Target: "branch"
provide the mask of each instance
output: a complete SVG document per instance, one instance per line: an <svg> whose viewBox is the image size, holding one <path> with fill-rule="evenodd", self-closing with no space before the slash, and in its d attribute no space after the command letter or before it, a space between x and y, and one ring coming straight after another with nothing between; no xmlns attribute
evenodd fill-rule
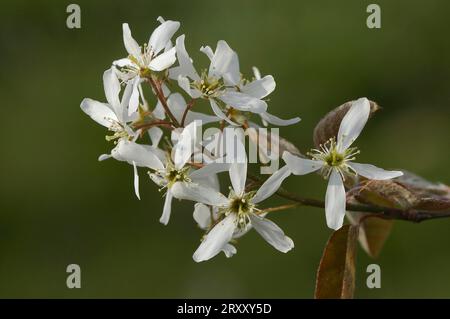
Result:
<svg viewBox="0 0 450 319"><path fill-rule="evenodd" d="M158 99L161 103L163 107L165 112L172 122L176 127L180 127L180 124L171 111L167 103L166 97L164 95L163 91L162 91L160 83L156 81L150 76L147 78L152 87L156 94Z"/></svg>
<svg viewBox="0 0 450 319"><path fill-rule="evenodd" d="M346 203L346 211L351 211L365 213L370 213L374 215L378 215L382 218L404 220L414 222L420 222L426 220L445 218L450 217L450 211L429 211L410 209L405 210L393 208L375 206L360 204ZM296 194L290 192L280 187L276 193L279 196L292 201L296 202L301 206L307 206L321 208L325 208L325 201L307 198L304 198ZM264 181L260 177L249 175L249 179L261 185Z"/></svg>
<svg viewBox="0 0 450 319"><path fill-rule="evenodd" d="M181 126L183 127L185 126L185 122L188 112L191 110L195 103L195 101L193 98L186 106L185 110L183 114L181 122Z"/></svg>

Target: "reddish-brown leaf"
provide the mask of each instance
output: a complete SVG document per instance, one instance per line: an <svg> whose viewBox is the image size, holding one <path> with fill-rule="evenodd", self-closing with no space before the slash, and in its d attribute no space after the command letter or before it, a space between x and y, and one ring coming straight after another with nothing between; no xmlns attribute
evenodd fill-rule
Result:
<svg viewBox="0 0 450 319"><path fill-rule="evenodd" d="M355 283L355 266L356 244L358 236L358 227L351 225L345 225L333 233L327 243L321 259L317 274L315 293L315 299L348 299L353 298Z"/></svg>

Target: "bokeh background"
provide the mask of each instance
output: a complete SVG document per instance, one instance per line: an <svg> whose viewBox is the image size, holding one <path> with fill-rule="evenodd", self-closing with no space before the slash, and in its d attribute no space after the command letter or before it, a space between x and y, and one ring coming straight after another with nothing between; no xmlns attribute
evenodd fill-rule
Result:
<svg viewBox="0 0 450 319"><path fill-rule="evenodd" d="M81 112L79 105L84 96L104 101L101 77L112 61L126 54L122 43L121 22L129 22L135 37L141 42L147 41L159 15L182 22L178 34L187 33L187 47L196 61L206 67L206 60L198 52L199 46L224 39L239 53L242 72L250 74L253 64L277 79L277 89L270 99L271 112L283 117L302 116L301 124L281 130L281 134L293 141L303 151L312 146L312 129L326 112L346 101L366 95L385 108L370 121L357 143L361 150L360 161L373 163L385 168L405 168L434 181L450 183L449 159L450 55L450 2L445 0L417 1L376 0L382 10L382 29L370 31L366 26L368 1L85 1L77 0L81 7L82 29L66 29L66 1L2 1L0 13L0 106L2 144L0 173L0 297L139 297L242 297L309 298L313 296L316 269L330 231L326 226L323 210L306 208L277 213L271 216L297 244L290 254L277 253L253 231L240 241L237 255L230 260L221 255L207 263L195 264L191 258L202 234L192 220L192 204L175 202L171 223L166 228L157 222L164 203L151 181L141 182L141 201L136 200L132 188L132 168L116 161L97 162L97 156L112 148L104 139L106 131ZM372 261L361 249L358 253L356 298L422 297L450 297L450 223L449 219L419 223L397 222L384 250L378 260ZM323 198L326 185L317 175L291 177L285 186L306 196ZM382 268L382 288L371 290L365 287L366 266L374 261ZM82 270L82 288L70 290L66 287L66 265L78 263ZM274 198L267 206L280 202Z"/></svg>

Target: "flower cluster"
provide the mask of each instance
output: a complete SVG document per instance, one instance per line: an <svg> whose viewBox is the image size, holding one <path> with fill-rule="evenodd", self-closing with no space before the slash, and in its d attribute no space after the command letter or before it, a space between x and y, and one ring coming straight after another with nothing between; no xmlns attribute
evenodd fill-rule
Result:
<svg viewBox="0 0 450 319"><path fill-rule="evenodd" d="M225 41L218 41L215 50L208 46L200 47L210 65L203 69L196 68L185 47L185 35L179 35L173 43L172 38L181 26L178 21L165 20L160 17L158 26L150 36L148 43L141 45L133 38L128 24L123 24L123 42L128 55L113 62L110 68L103 73L103 81L106 103L86 98L81 103L81 109L95 121L104 126L111 132L105 138L114 144L110 152L99 157L101 161L110 158L129 163L134 171L134 189L136 196L140 199L138 171L143 168L147 171L149 179L157 185L164 198L164 204L160 222L166 226L171 218L171 203L173 199L193 201L193 219L205 233L200 245L193 255L194 260L198 262L210 259L222 251L228 258L236 253L235 241L253 228L272 246L282 252L287 252L294 247L293 241L274 223L265 217L271 210L261 206L262 202L278 191L283 181L292 174L301 175L318 171L328 180L325 209L327 223L330 228L337 229L342 226L345 213L346 193L343 182L348 175L360 175L370 179L388 179L400 176L401 172L383 170L372 165L353 163L354 158L358 153L356 148L350 147L361 131L369 117L370 109L369 101L365 98L355 101L343 119L337 136L310 153L310 159L300 157L287 151L283 153L272 149L274 154L281 155L286 165L272 172L271 176L263 182L251 178L247 171L250 156L247 150L245 140L247 130L269 125L280 126L292 125L300 122L299 117L285 120L267 112L267 98L275 89L275 79L270 75L262 76L257 68L253 67L253 74L250 78L241 74L238 56ZM205 137L199 137L198 128L206 124L218 126L216 132ZM221 193L218 175L229 174L230 187L228 193ZM207 112L197 112L192 109L205 100ZM147 101L145 89L154 97ZM258 146L261 140L257 138L252 140Z"/></svg>

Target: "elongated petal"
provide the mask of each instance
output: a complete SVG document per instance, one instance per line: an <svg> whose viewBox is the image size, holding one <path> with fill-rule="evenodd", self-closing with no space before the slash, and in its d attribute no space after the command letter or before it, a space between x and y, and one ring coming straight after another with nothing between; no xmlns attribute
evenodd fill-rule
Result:
<svg viewBox="0 0 450 319"><path fill-rule="evenodd" d="M306 159L301 158L290 153L285 151L282 156L283 159L293 174L298 175L305 175L312 172L319 170L323 167L324 163L318 161Z"/></svg>
<svg viewBox="0 0 450 319"><path fill-rule="evenodd" d="M254 214L250 214L250 219L251 223L254 228L268 243L281 252L286 253L291 250L294 246L292 239L286 236L280 227L279 227L273 222L265 218L263 218Z"/></svg>
<svg viewBox="0 0 450 319"><path fill-rule="evenodd" d="M131 60L127 58L124 58L120 59L113 61L113 65L118 67L121 68L126 67L133 68L137 68L138 66Z"/></svg>
<svg viewBox="0 0 450 319"><path fill-rule="evenodd" d="M102 154L98 157L98 161L102 161L106 160L110 158L111 158L113 157L109 154Z"/></svg>
<svg viewBox="0 0 450 319"><path fill-rule="evenodd" d="M180 75L184 77L186 76L190 78L195 81L201 80L193 65L192 61L187 52L184 43L185 35L180 35L176 40L176 49L177 53L176 53L179 65L179 66L169 69L169 77L172 79L177 80Z"/></svg>
<svg viewBox="0 0 450 319"><path fill-rule="evenodd" d="M179 137L177 144L173 147L174 155L174 163L176 168L178 169L182 168L191 157L194 151L195 142L196 140L197 122L193 122L185 127Z"/></svg>
<svg viewBox="0 0 450 319"><path fill-rule="evenodd" d="M260 71L257 67L253 66L252 69L255 79L257 80L261 79L261 75Z"/></svg>
<svg viewBox="0 0 450 319"><path fill-rule="evenodd" d="M292 173L287 165L277 171L264 182L259 189L252 200L254 203L258 203L266 199L274 194L280 187L282 182Z"/></svg>
<svg viewBox="0 0 450 319"><path fill-rule="evenodd" d="M139 95L140 97L139 88L140 79L139 77L135 77L131 83L127 84L127 85L131 85L132 89L132 91L129 99L128 108L128 115L129 117L133 115L138 110L139 104ZM123 100L122 103L123 105Z"/></svg>
<svg viewBox="0 0 450 319"><path fill-rule="evenodd" d="M137 167L135 162L133 160L134 177L134 188L136 197L140 200L139 187L139 177Z"/></svg>
<svg viewBox="0 0 450 319"><path fill-rule="evenodd" d="M213 227L211 231L207 234L202 242L193 255L194 261L199 262L207 260L217 255L225 246L231 239L234 231L236 227L236 214L231 214L228 216Z"/></svg>
<svg viewBox="0 0 450 319"><path fill-rule="evenodd" d="M299 122L300 122L301 118L297 117L290 119L285 120L278 117L267 112L263 112L265 113L260 113L261 118L267 122L273 125L280 126L286 126L295 124Z"/></svg>
<svg viewBox="0 0 450 319"><path fill-rule="evenodd" d="M206 165L190 174L190 177L194 179L197 178L204 178L209 176L215 174L227 171L230 169L231 164L227 163L217 163L213 162L211 163Z"/></svg>
<svg viewBox="0 0 450 319"><path fill-rule="evenodd" d="M110 127L113 122L118 120L116 115L107 104L96 101L89 98L84 98L80 105L81 109L95 121L101 125L106 127Z"/></svg>
<svg viewBox="0 0 450 319"><path fill-rule="evenodd" d="M201 95L201 94L198 90L194 89L191 89L190 83L188 78L180 75L178 78L178 85L190 96L195 99L200 97Z"/></svg>
<svg viewBox="0 0 450 319"><path fill-rule="evenodd" d="M326 193L325 202L326 219L328 227L332 229L337 230L342 227L344 216L345 218L346 199L346 195L345 190L342 179L338 172L334 169L329 179L328 185Z"/></svg>
<svg viewBox="0 0 450 319"><path fill-rule="evenodd" d="M162 163L152 150L152 147L124 140L121 140L113 150L112 155L116 160L125 161L132 165L134 161L138 167L147 167L153 169L164 169L164 165Z"/></svg>
<svg viewBox="0 0 450 319"><path fill-rule="evenodd" d="M370 164L367 164L355 163L352 162L348 164L356 171L356 173L370 179L377 180L385 180L395 178L403 175L403 172L399 171L388 171Z"/></svg>
<svg viewBox="0 0 450 319"><path fill-rule="evenodd" d="M163 135L163 131L158 127L153 127L148 130L148 134L152 143L152 146L157 147Z"/></svg>
<svg viewBox="0 0 450 319"><path fill-rule="evenodd" d="M124 45L128 53L133 56L137 58L141 55L141 49L139 45L132 36L128 23L123 23L122 27L123 31L123 39Z"/></svg>
<svg viewBox="0 0 450 319"><path fill-rule="evenodd" d="M342 120L339 130L337 140L338 144L338 148L341 152L347 149L357 138L360 134L366 123L369 117L370 113L370 104L367 98L361 98L351 104L352 105Z"/></svg>
<svg viewBox="0 0 450 319"><path fill-rule="evenodd" d="M228 123L233 126L239 126L239 125L235 123L226 116L222 111L217 104L213 99L209 99L211 107L212 110L215 115L222 120L226 121Z"/></svg>
<svg viewBox="0 0 450 319"><path fill-rule="evenodd" d="M203 229L207 229L211 224L211 211L209 207L201 203L196 203L194 207L193 217L194 219L197 223L199 227Z"/></svg>
<svg viewBox="0 0 450 319"><path fill-rule="evenodd" d="M227 258L230 258L237 253L237 249L232 245L228 243L222 249Z"/></svg>
<svg viewBox="0 0 450 319"><path fill-rule="evenodd" d="M245 163L232 163L230 167L229 173L231 182L234 190L236 194L240 195L244 192L247 174L247 164Z"/></svg>
<svg viewBox="0 0 450 319"><path fill-rule="evenodd" d="M272 75L267 75L261 79L251 82L243 87L242 88L242 92L254 97L261 99L267 96L275 90L276 84L274 79Z"/></svg>
<svg viewBox="0 0 450 319"><path fill-rule="evenodd" d="M247 111L258 114L261 113L266 112L267 108L267 103L264 101L246 94L244 93L231 91L227 91L218 98L228 105L242 111Z"/></svg>
<svg viewBox="0 0 450 319"><path fill-rule="evenodd" d="M116 73L113 68L109 68L111 69L106 70L103 75L103 80L105 95L107 100L110 105L114 110L116 113L119 112L120 104L119 99L120 87L120 83L117 77Z"/></svg>
<svg viewBox="0 0 450 319"><path fill-rule="evenodd" d="M161 54L155 58L151 60L150 65L149 63L149 68L154 71L160 71L164 70L168 68L174 64L176 60L176 48L174 47L169 50Z"/></svg>
<svg viewBox="0 0 450 319"><path fill-rule="evenodd" d="M163 209L163 213L159 220L161 224L167 225L169 221L171 213L171 209L172 199L173 198L172 194L170 190L168 190L165 197L165 200Z"/></svg>
<svg viewBox="0 0 450 319"><path fill-rule="evenodd" d="M209 188L195 183L191 183L177 182L172 186L171 191L176 198L185 200L189 200L198 202L213 206L224 207L228 205L228 200L225 196L220 193Z"/></svg>
<svg viewBox="0 0 450 319"><path fill-rule="evenodd" d="M181 24L177 21L167 20L155 29L150 37L149 42L148 42L153 51L155 55L165 48L167 44L178 29Z"/></svg>
<svg viewBox="0 0 450 319"><path fill-rule="evenodd" d="M209 72L209 76L219 77L223 77L227 85L236 85L239 83L240 79L239 63L237 55L229 46L224 40L220 40L217 45L216 50L213 57L211 61Z"/></svg>
<svg viewBox="0 0 450 319"><path fill-rule="evenodd" d="M210 46L202 46L200 49L200 51L206 55L207 55L207 57L211 60L213 59L214 55L214 53Z"/></svg>

